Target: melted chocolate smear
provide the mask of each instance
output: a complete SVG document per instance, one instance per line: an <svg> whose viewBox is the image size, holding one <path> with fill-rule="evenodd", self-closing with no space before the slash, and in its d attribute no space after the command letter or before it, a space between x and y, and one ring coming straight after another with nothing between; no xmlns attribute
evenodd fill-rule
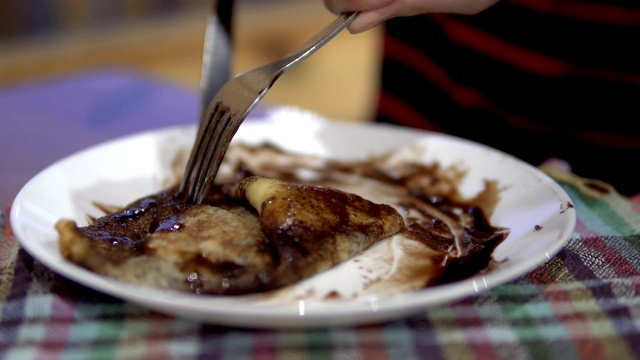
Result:
<svg viewBox="0 0 640 360"><path fill-rule="evenodd" d="M462 242L466 252L457 257L441 257L442 272L435 283L426 286L449 283L470 277L486 269L492 260L491 255L494 250L508 235L508 230L492 226L487 219L487 215L478 204L462 201L456 189L458 178L444 178L438 164L430 165L408 163L400 166L392 173L378 164L386 158L382 156L365 161L345 162L325 162L320 169L314 169L320 175L311 180L301 178L297 174L298 167L263 162L252 166L246 161L237 161L225 183L217 184L204 201L209 205L222 207L238 205L237 201L231 199L222 191L223 187L248 177L266 172L268 176L294 183L321 184L327 181L334 182L343 175L355 175L397 188L404 189L399 203L407 212L414 211L423 215L421 219L408 217L403 235L442 252L452 248L453 235L448 225L438 218L432 218L425 209L432 208L449 217L464 222ZM177 186L169 189L133 202L120 211L96 219L88 226L80 229L84 234L96 241L109 242L114 246L126 248L137 254L145 254L144 243L149 234L160 231L181 231L181 214L191 205L181 202L177 196ZM291 228L282 228L276 233L266 234L274 246L287 248L280 253L284 258L278 261L290 261L307 255L304 247L296 246L296 239L312 235L299 225ZM232 264L209 264L205 265L222 275L233 294L234 279L244 271L243 267ZM200 293L207 278L196 271L202 263L194 264L192 272L189 268L182 269L187 275L185 281L194 293ZM253 146L243 145L251 155L271 151L276 154L287 155L283 151L271 145ZM256 290L260 291L271 279L266 272L255 279ZM340 198L340 192L330 192L325 196L334 197L337 202L346 201ZM494 184L489 187L493 196L490 201L497 203L497 192ZM339 211L343 207L336 205L335 210ZM483 194L483 201L487 201L487 194ZM330 234L333 229L325 229ZM196 261L206 261L205 257Z"/></svg>

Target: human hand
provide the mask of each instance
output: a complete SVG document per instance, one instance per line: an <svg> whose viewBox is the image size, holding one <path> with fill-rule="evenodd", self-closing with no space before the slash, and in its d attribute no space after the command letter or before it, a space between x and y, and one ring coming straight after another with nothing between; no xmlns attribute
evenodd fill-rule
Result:
<svg viewBox="0 0 640 360"><path fill-rule="evenodd" d="M323 0L326 7L332 12L337 14L356 11L360 12L347 29L352 33L359 33L367 30L389 19L396 17L411 16L426 13L450 13L465 14L469 15L478 13L486 9L500 0Z"/></svg>

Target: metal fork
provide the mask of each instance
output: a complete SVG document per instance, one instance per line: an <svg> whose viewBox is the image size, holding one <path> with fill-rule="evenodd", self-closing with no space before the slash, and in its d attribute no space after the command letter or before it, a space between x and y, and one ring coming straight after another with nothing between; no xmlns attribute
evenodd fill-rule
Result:
<svg viewBox="0 0 640 360"><path fill-rule="evenodd" d="M343 13L328 26L284 57L269 64L240 73L224 84L212 100L207 109L205 116L201 121L179 190L179 194L185 202L198 204L202 202L214 184L214 180L224 156L233 137L242 123L251 111L259 102L282 74L311 55L333 38L351 23L358 13Z"/></svg>

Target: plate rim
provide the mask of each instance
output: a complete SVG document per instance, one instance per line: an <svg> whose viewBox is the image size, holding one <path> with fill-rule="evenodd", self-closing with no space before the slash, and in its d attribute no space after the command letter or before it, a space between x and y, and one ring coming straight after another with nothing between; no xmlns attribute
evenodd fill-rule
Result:
<svg viewBox="0 0 640 360"><path fill-rule="evenodd" d="M82 154L114 146L123 141L131 141L144 136L155 136L193 129L195 125L176 125L142 131L111 139L88 147L62 158L41 170L23 186L16 196L10 213L11 225L17 241L28 253L53 271L70 280L97 291L164 313L184 318L190 318L210 323L233 326L281 328L355 325L376 323L393 319L435 306L453 302L471 296L463 287L468 288L470 279L450 284L440 285L435 289L431 288L397 296L402 300L391 303L376 303L379 299L372 299L349 309L350 317L342 316L345 312L323 310L317 313L297 313L290 308L276 307L275 312L266 313L260 309L226 310L226 313L218 312L208 313L214 317L203 318L200 309L194 313L180 313L180 306L183 298L193 300L202 296L188 294L176 293L166 299L160 296L158 301L150 303L133 292L129 293L124 289L131 285L93 273L74 264L70 265L82 270L79 274L89 274L88 278L68 273L55 264L52 259L40 256L18 226L21 221L22 198L33 182L64 162L72 161ZM501 151L482 144L450 135L386 124L361 124L329 122L321 122L321 126L339 126L393 129L395 131L417 133L416 137L427 135L483 147L488 150L511 158L534 173L561 198L571 201L569 195L549 176L531 165ZM493 283L487 288L478 287L477 294L501 285L520 276L526 275L555 256L567 244L576 222L576 212L572 208L565 218L564 226L554 247L548 251L549 259L529 264L515 277L499 273L493 277ZM105 292L105 287L96 288L89 283L95 277L114 285ZM214 303L227 302L228 297L219 296L207 299ZM163 290L147 288L145 294L167 293ZM439 290L444 291L441 296L434 297L433 292ZM254 124L274 124L268 121L261 121ZM124 284L123 288L117 288Z"/></svg>

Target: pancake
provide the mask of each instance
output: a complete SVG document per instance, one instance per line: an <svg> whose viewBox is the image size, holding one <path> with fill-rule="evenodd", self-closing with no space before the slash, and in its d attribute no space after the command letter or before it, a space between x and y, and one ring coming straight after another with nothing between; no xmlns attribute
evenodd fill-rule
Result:
<svg viewBox="0 0 640 360"><path fill-rule="evenodd" d="M383 241L394 241L402 249L396 254L374 250L379 263L387 262L394 271L384 278L369 279L364 286L371 291L405 291L457 280L481 271L491 263L491 252L508 234L508 229L491 226L486 213L477 203L461 201L455 183L462 174L431 166L405 161L397 162L391 154L360 161L342 162L286 152L268 144L257 145L235 144L228 151L213 190L202 204L187 204L181 201L175 186L134 201L120 209L91 221L89 225L80 227L74 220L62 219L56 224L61 252L66 259L100 274L131 283L197 294L224 295L241 295L263 293L285 288L315 277L365 254ZM337 291L322 296L340 296Z"/></svg>

